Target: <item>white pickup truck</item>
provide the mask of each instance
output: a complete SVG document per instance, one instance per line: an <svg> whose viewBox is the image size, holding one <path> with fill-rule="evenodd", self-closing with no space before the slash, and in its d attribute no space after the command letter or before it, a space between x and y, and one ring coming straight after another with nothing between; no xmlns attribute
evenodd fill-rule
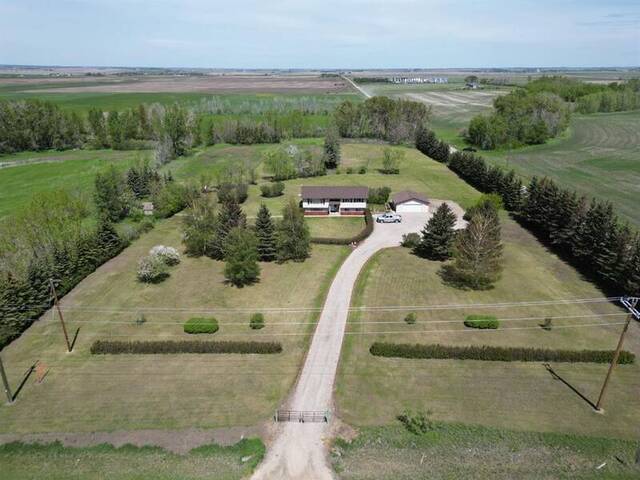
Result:
<svg viewBox="0 0 640 480"><path fill-rule="evenodd" d="M387 212L385 213L377 216L376 218L376 222L379 223L401 223L402 219L402 216L396 213L392 212Z"/></svg>

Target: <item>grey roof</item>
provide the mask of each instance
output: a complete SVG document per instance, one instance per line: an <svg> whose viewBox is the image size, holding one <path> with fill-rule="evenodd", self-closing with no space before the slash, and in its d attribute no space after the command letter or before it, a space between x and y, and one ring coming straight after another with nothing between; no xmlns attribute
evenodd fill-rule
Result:
<svg viewBox="0 0 640 480"><path fill-rule="evenodd" d="M393 195L392 201L396 205L412 200L415 200L426 204L430 203L429 199L423 194L411 191L402 191Z"/></svg>
<svg viewBox="0 0 640 480"><path fill-rule="evenodd" d="M368 198L368 187L350 186L301 186L301 195L303 199L319 199L342 198Z"/></svg>

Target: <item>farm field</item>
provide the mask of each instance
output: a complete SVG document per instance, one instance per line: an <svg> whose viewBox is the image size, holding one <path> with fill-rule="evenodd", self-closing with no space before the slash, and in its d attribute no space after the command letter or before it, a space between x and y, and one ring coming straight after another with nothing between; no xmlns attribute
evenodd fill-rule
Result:
<svg viewBox="0 0 640 480"><path fill-rule="evenodd" d="M183 455L172 453L160 448L148 447L140 448L128 445L117 448L107 445L79 448L62 446L58 443L45 445L31 444L12 444L0 445L0 462L3 468L3 480L19 480L41 478L55 480L78 479L92 480L104 478L105 472L109 472L109 477L121 479L130 478L141 479L192 480L210 478L233 480L244 478L260 460L264 453L264 446L259 439L243 440L235 445L227 447L208 445L196 448Z"/></svg>
<svg viewBox="0 0 640 480"><path fill-rule="evenodd" d="M637 208L640 191L640 112L618 113L575 116L567 133L561 138L551 141L544 145L534 146L514 150L481 152L489 161L499 165L514 169L525 178L535 176L548 176L558 181L562 185L576 189L581 193L609 200L613 203L618 213L638 227L640 223L640 213Z"/></svg>
<svg viewBox="0 0 640 480"><path fill-rule="evenodd" d="M469 122L472 117L479 114L487 113L491 110L494 98L509 92L511 87L495 87L487 86L477 90L465 89L461 78L458 83L402 85L372 83L359 85L368 93L374 95L380 95L420 102L430 106L432 110L430 128L442 139L450 143L460 146L464 143L459 134L461 130L467 128Z"/></svg>
<svg viewBox="0 0 640 480"><path fill-rule="evenodd" d="M117 257L98 269L62 300L66 323L71 336L78 332L73 354L67 354L58 320L47 314L2 351L11 385L18 385L24 373L37 361L44 362L51 371L40 386L30 377L13 406L0 406L0 433L109 431L117 429L175 429L191 427L207 428L240 425L254 425L268 419L287 393L297 374L317 312L311 309L321 306L331 278L349 251L347 247L314 245L311 257L303 263L261 264L260 283L240 289L224 283L223 263L206 258L190 258L183 255L182 262L171 269L171 276L160 284L141 284L136 278L137 261L154 245L162 244L177 247L182 252L180 217L158 222L155 229L144 235ZM137 340L194 339L183 331L183 324L189 317L216 316L221 329L212 336L211 340L242 340L281 341L283 353L268 355L90 355L89 348L95 339ZM250 314L263 311L266 327L258 331L249 329ZM141 324L135 322L141 315L147 320Z"/></svg>
<svg viewBox="0 0 640 480"><path fill-rule="evenodd" d="M594 403L609 365L556 363L550 366L564 381L559 381L540 363L443 360L418 360L375 357L368 352L374 341L458 345L520 346L567 349L615 349L624 316L624 310L607 302L493 307L474 306L420 311L420 305L464 305L602 298L603 293L586 281L573 269L543 247L536 239L503 214L504 273L493 289L485 291L462 291L444 284L438 274L440 263L417 258L409 250L398 247L379 252L360 274L351 305L371 308L387 305L407 306L394 311L364 311L351 313L336 388L339 414L345 422L358 426L390 424L405 409L431 411L435 420L465 423L520 430L561 432L587 435L636 438L640 419L640 368L638 364L620 366L611 381L605 415L595 415L591 406L568 386L572 387ZM494 314L501 322L499 330L474 330L463 327L463 321L468 314ZM635 327L628 337L624 348L640 354L640 334ZM408 326L403 319L411 310L417 314L417 324ZM539 326L546 317L553 317L553 328L547 332Z"/></svg>
<svg viewBox="0 0 640 480"><path fill-rule="evenodd" d="M447 479L452 478L509 480L514 478L536 480L542 478L573 479L615 478L620 480L637 478L638 468L633 466L637 442L626 440L595 438L558 434L522 432L435 422L427 433L420 435L411 434L402 426L376 427L361 428L357 438L350 443L337 441L333 450L341 454L333 456L333 464L341 480L404 480L419 478ZM595 468L605 463L599 470Z"/></svg>
<svg viewBox="0 0 640 480"><path fill-rule="evenodd" d="M0 164L10 165L0 169L0 220L29 203L34 194L59 189L64 189L86 193L89 197L93 189L95 174L104 170L110 165L115 165L118 169L123 171L140 160L146 158L150 155L149 151L80 150L79 150L70 151L24 152L12 155L0 156Z"/></svg>

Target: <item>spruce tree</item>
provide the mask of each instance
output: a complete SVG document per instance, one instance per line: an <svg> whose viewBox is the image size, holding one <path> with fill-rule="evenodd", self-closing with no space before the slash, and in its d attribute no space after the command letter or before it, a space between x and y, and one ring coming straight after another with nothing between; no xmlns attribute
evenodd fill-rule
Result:
<svg viewBox="0 0 640 480"><path fill-rule="evenodd" d="M231 229L238 227L242 228L246 228L246 217L233 195L223 203L219 211L215 229L215 233L211 247L210 257L220 260L223 260L225 256L226 238Z"/></svg>
<svg viewBox="0 0 640 480"><path fill-rule="evenodd" d="M497 215L476 214L471 219L466 229L457 237L454 248L454 264L446 268L444 275L458 285L474 289L487 289L498 279L502 269L502 246L499 220Z"/></svg>
<svg viewBox="0 0 640 480"><path fill-rule="evenodd" d="M418 255L434 260L445 260L450 257L455 234L456 216L446 202L442 203L427 223L422 232L422 238L415 250Z"/></svg>
<svg viewBox="0 0 640 480"><path fill-rule="evenodd" d="M113 165L105 172L97 174L94 181L95 187L94 199L100 217L113 222L117 221L123 218L126 213L126 205L123 198L125 181L123 177Z"/></svg>
<svg viewBox="0 0 640 480"><path fill-rule="evenodd" d="M265 204L262 203L255 222L255 230L258 243L258 250L259 260L267 262L272 261L276 259L276 250L275 227L269 211Z"/></svg>
<svg viewBox="0 0 640 480"><path fill-rule="evenodd" d="M276 238L277 254L278 261L283 262L288 260L303 261L309 256L310 248L310 234L309 229L304 219L304 215L295 199L291 198L284 207L283 212L283 219L278 225Z"/></svg>
<svg viewBox="0 0 640 480"><path fill-rule="evenodd" d="M338 167L340 163L340 148L338 130L334 127L330 127L327 131L324 143L324 153L323 157L326 169L334 169Z"/></svg>
<svg viewBox="0 0 640 480"><path fill-rule="evenodd" d="M225 254L225 264L224 273L227 281L239 287L253 283L258 280L260 269L258 261L257 239L253 232L245 228L234 227L228 233L226 237Z"/></svg>

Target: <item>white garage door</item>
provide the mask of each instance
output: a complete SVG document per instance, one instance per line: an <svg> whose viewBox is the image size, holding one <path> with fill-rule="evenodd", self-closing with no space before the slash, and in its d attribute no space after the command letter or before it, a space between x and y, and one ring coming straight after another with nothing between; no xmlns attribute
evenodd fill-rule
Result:
<svg viewBox="0 0 640 480"><path fill-rule="evenodd" d="M396 206L396 213L428 213L428 206L422 203L418 202L406 202Z"/></svg>

